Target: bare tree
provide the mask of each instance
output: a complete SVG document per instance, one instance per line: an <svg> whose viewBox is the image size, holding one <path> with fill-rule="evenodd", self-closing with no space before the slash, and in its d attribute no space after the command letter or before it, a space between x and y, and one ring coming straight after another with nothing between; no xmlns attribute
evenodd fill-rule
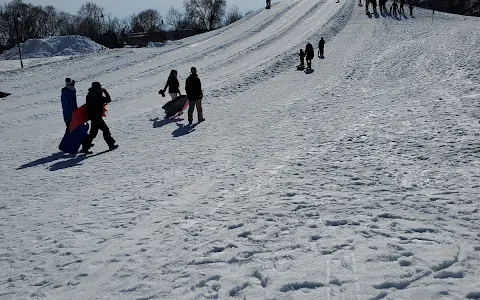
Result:
<svg viewBox="0 0 480 300"><path fill-rule="evenodd" d="M243 16L239 9L237 5L232 5L234 6L230 7L226 15L225 24L228 25L237 21L243 18Z"/></svg>
<svg viewBox="0 0 480 300"><path fill-rule="evenodd" d="M191 22L200 28L210 30L214 30L222 25L222 20L225 14L226 6L226 0L184 0L184 6L186 13L186 19L193 21Z"/></svg>
<svg viewBox="0 0 480 300"><path fill-rule="evenodd" d="M177 9L171 6L167 14L166 19L167 23L172 29L177 30L181 29L184 17L183 16L181 12Z"/></svg>
<svg viewBox="0 0 480 300"><path fill-rule="evenodd" d="M104 9L93 2L88 2L83 4L79 10L78 15L80 23L78 25L78 32L83 35L90 37L94 37L100 35L102 31L102 26Z"/></svg>
<svg viewBox="0 0 480 300"><path fill-rule="evenodd" d="M141 32L142 31L152 31L159 30L163 28L163 20L161 14L156 10L152 9L148 9L141 12L137 15L133 15L131 18L132 28L142 28Z"/></svg>

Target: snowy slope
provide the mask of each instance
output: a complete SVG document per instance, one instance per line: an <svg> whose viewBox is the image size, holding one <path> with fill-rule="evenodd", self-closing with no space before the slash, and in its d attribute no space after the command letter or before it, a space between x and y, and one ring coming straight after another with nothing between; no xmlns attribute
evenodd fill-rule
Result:
<svg viewBox="0 0 480 300"><path fill-rule="evenodd" d="M0 299L400 299L480 299L480 209L479 198L480 36L478 19L436 13L433 22L429 11L415 10L415 18L365 17L364 10L352 1L291 0L278 3L228 27L156 48L113 50L63 61L0 73L0 89L13 94L0 101L0 173ZM99 80L115 97L106 119L121 148L105 154L106 145L99 134L91 157L62 155L56 149L64 131L59 96L65 76L76 79L80 105L92 80ZM182 90L191 65L198 68L205 93L204 108L207 121L189 130L184 121L164 122L161 106L167 99L158 96L171 68L178 68ZM326 60L313 60L314 73L309 75L295 71L298 50L310 41L315 45L322 35L326 40Z"/></svg>

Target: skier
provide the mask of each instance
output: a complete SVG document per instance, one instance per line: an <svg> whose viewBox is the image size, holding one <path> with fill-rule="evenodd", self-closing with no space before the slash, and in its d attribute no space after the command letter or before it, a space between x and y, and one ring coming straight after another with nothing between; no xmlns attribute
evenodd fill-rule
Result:
<svg viewBox="0 0 480 300"><path fill-rule="evenodd" d="M394 0L394 1L390 8L390 15L398 16L397 15L397 9L398 7L397 0ZM392 15L392 11L393 9L393 13Z"/></svg>
<svg viewBox="0 0 480 300"><path fill-rule="evenodd" d="M72 118L73 112L78 108L77 103L75 84L75 81L70 78L66 78L65 81L66 85L61 91L61 101L63 113L63 117L68 131Z"/></svg>
<svg viewBox="0 0 480 300"><path fill-rule="evenodd" d="M203 93L200 80L197 74L197 70L195 67L191 67L191 74L186 80L185 88L189 102L188 117L189 125L192 125L193 121L193 113L196 105L198 117L198 123L205 121L203 117L202 101L203 97Z"/></svg>
<svg viewBox="0 0 480 300"><path fill-rule="evenodd" d="M312 69L312 60L314 57L314 50L312 44L308 43L307 43L305 51L306 55L307 69Z"/></svg>
<svg viewBox="0 0 480 300"><path fill-rule="evenodd" d="M319 42L319 57L322 58L324 57L324 48L325 42L322 36L321 39Z"/></svg>
<svg viewBox="0 0 480 300"><path fill-rule="evenodd" d="M300 49L300 54L299 52L300 60L300 64L297 68L297 69L302 70L304 69L305 65L305 55L306 55L304 51L302 50L304 49Z"/></svg>
<svg viewBox="0 0 480 300"><path fill-rule="evenodd" d="M177 78L177 74L178 74L176 70L171 70L170 74L167 80L167 82L164 88L159 91L159 95L160 94L164 97L168 86L169 89L169 94L173 101L177 96L181 95L179 82Z"/></svg>
<svg viewBox="0 0 480 300"><path fill-rule="evenodd" d="M114 144L117 142L112 138L109 128L103 119L103 115L104 105L111 102L111 98L108 92L103 88L99 82L93 82L91 87L86 97L86 105L89 119L91 120L91 125L90 132L87 136L80 151L81 153L90 154L89 148L91 147L93 141L97 135L99 130L102 130L104 139L109 147L109 151L118 148L118 145Z"/></svg>
<svg viewBox="0 0 480 300"><path fill-rule="evenodd" d="M405 2L404 0L400 0L399 9L399 14L402 15L402 14L405 15L404 6L404 2Z"/></svg>

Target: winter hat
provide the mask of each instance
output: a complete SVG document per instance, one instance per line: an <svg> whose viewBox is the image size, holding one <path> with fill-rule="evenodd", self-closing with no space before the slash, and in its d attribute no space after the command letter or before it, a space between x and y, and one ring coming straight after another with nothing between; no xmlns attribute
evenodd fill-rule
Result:
<svg viewBox="0 0 480 300"><path fill-rule="evenodd" d="M95 90L101 90L102 88L100 83L98 82L92 82L92 89Z"/></svg>
<svg viewBox="0 0 480 300"><path fill-rule="evenodd" d="M74 80L70 78L66 78L65 81L66 85L71 85L72 87L75 83L75 82Z"/></svg>
<svg viewBox="0 0 480 300"><path fill-rule="evenodd" d="M197 72L197 69L194 67L191 68L191 73L194 74L198 73Z"/></svg>

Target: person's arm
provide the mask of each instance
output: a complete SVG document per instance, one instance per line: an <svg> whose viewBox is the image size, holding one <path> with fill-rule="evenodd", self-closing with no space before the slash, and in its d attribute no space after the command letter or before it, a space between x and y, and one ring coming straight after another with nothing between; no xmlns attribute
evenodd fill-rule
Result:
<svg viewBox="0 0 480 300"><path fill-rule="evenodd" d="M105 94L105 97L103 97L105 105L107 103L109 103L111 102L111 98L109 94L106 89L102 89L104 94Z"/></svg>

